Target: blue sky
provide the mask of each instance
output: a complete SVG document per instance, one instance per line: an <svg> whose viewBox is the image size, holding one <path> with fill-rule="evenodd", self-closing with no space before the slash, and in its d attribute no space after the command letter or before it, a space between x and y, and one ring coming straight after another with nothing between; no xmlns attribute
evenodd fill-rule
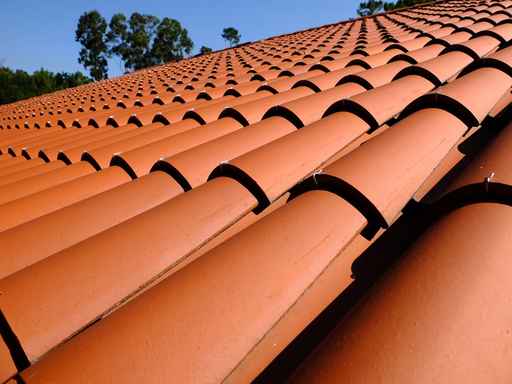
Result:
<svg viewBox="0 0 512 384"><path fill-rule="evenodd" d="M78 18L85 11L96 9L108 20L114 13L122 12L128 15L135 11L152 14L161 18L167 16L179 20L188 30L197 50L202 44L218 50L224 47L224 42L220 36L223 28L229 26L237 27L242 35L242 42L251 41L347 19L354 16L359 0L255 0L251 1L229 0L111 0L107 1L91 0L1 0L0 23L0 64L16 69L21 69L31 72L42 67L54 71L69 71L84 70L77 62L79 46L74 40L74 32ZM120 64L115 58L109 66L111 76L120 74Z"/></svg>

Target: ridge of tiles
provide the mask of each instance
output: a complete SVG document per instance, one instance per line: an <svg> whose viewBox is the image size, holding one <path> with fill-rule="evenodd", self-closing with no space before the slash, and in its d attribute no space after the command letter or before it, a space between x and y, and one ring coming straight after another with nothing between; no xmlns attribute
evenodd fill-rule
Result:
<svg viewBox="0 0 512 384"><path fill-rule="evenodd" d="M0 382L36 383L235 382L511 382L512 342L510 325L512 290L506 277L512 265L504 255L510 254L512 179L508 166L512 136L512 0L456 0L435 2L271 38L0 107Z"/></svg>

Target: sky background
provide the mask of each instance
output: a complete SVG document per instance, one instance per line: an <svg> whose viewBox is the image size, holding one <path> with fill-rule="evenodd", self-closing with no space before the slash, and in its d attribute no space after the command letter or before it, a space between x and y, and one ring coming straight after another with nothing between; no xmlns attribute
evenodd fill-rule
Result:
<svg viewBox="0 0 512 384"><path fill-rule="evenodd" d="M57 72L85 71L77 61L80 47L74 40L75 29L79 17L83 12L96 9L104 16L108 23L113 14L121 12L128 16L134 11L155 15L161 19L167 16L178 20L186 28L195 44L194 53L203 45L210 47L215 50L224 48L225 44L221 36L222 29L229 26L237 28L242 35L242 42L252 41L347 19L355 16L359 0L256 0L251 1L223 0L208 1L204 0L111 0L107 1L91 0L0 0L0 64L15 69L22 69L30 72L42 68ZM109 64L110 77L122 74L119 60L115 58Z"/></svg>

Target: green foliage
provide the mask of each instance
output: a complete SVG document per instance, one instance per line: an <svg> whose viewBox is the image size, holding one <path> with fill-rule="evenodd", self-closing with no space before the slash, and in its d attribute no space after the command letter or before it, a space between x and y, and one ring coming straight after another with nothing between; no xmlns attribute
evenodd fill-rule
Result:
<svg viewBox="0 0 512 384"><path fill-rule="evenodd" d="M113 15L110 21L109 26L109 30L106 35L106 39L109 46L109 53L123 57L127 54L128 47L127 43L128 39L128 28L126 16L120 13Z"/></svg>
<svg viewBox="0 0 512 384"><path fill-rule="evenodd" d="M377 0L371 0L367 1L360 2L357 12L358 15L363 17L364 16L369 16L377 13L383 9L383 5L384 5L383 1Z"/></svg>
<svg viewBox="0 0 512 384"><path fill-rule="evenodd" d="M75 40L80 43L82 47L79 53L79 57L78 62L90 71L90 75L96 80L107 79L107 70L108 66L107 59L107 54L108 50L106 42L105 35L107 28L107 23L98 11L94 11L86 12L80 16L75 34Z"/></svg>
<svg viewBox="0 0 512 384"><path fill-rule="evenodd" d="M241 35L238 30L232 27L227 27L229 28L224 28L222 34L222 38L228 43L229 43L230 47L239 43L241 38Z"/></svg>
<svg viewBox="0 0 512 384"><path fill-rule="evenodd" d="M432 0L399 0L395 2L386 2L378 0L370 0L368 1L364 1L360 3L356 13L360 16L368 16L373 15L383 10L385 11L389 11L418 4L425 3Z"/></svg>
<svg viewBox="0 0 512 384"><path fill-rule="evenodd" d="M399 0L395 2L388 2L384 3L384 10L386 11L390 11L396 9L407 7L431 1L432 0Z"/></svg>
<svg viewBox="0 0 512 384"><path fill-rule="evenodd" d="M79 72L73 73L67 73L63 72L55 74L43 69L36 71L31 75L24 71L20 70L14 71L6 67L0 67L0 104L5 104L55 91L88 83L92 80Z"/></svg>
<svg viewBox="0 0 512 384"><path fill-rule="evenodd" d="M182 59L185 55L189 55L192 51L193 43L188 34L187 29L183 28L179 22L179 21L165 17L158 26L156 32L156 36L153 43L152 52L154 60L157 64Z"/></svg>
<svg viewBox="0 0 512 384"><path fill-rule="evenodd" d="M127 51L128 55L123 58L126 68L136 70L148 67L154 65L155 61L152 55L151 45L155 35L160 20L157 17L149 15L143 15L136 12L131 15L128 23L129 27L128 36L126 43L128 47Z"/></svg>
<svg viewBox="0 0 512 384"><path fill-rule="evenodd" d="M122 14L115 14L109 24L109 30L106 35L106 39L109 45L109 54L120 56L126 70L136 70L171 61L178 60L191 53L194 44L188 35L188 31L176 20L166 17L160 21L157 17L150 15L145 15L135 12L128 19Z"/></svg>
<svg viewBox="0 0 512 384"><path fill-rule="evenodd" d="M201 46L199 53L201 55L207 54L212 52L214 51L210 48L205 46Z"/></svg>

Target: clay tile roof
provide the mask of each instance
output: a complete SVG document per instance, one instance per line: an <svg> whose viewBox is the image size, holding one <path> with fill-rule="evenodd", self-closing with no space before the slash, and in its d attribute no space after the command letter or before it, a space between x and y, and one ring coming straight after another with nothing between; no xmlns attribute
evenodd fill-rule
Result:
<svg viewBox="0 0 512 384"><path fill-rule="evenodd" d="M511 255L512 155L512 0L446 0L290 33L0 107L0 383L84 383L349 382L354 383L395 382L510 382L511 350Z"/></svg>

